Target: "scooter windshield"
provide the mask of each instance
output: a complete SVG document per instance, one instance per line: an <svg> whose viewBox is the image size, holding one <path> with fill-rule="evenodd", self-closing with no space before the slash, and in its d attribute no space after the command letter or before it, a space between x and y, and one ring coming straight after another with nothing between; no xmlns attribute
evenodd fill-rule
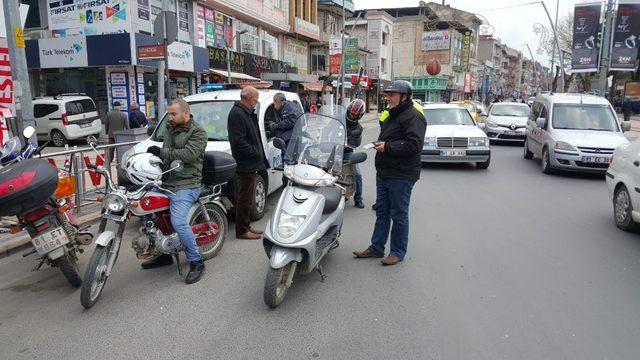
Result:
<svg viewBox="0 0 640 360"><path fill-rule="evenodd" d="M306 114L300 117L296 123L292 132L292 136L285 155L285 160L289 165L298 164L305 164L314 166L334 175L340 174L342 170L342 163L344 148L346 141L346 132L344 121L345 109L339 106L331 107L327 109L330 106L323 106L324 114Z"/></svg>

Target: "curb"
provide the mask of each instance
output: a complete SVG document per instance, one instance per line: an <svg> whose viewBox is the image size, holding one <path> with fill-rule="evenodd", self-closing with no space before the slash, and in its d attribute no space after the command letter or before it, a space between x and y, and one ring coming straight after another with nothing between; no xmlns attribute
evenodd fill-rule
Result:
<svg viewBox="0 0 640 360"><path fill-rule="evenodd" d="M31 243L31 239L29 235L25 233L12 239L7 240L0 243L0 259L4 258L22 251L28 249L32 247ZM78 218L81 229L83 227L89 226L101 219L101 215L100 212L93 212Z"/></svg>

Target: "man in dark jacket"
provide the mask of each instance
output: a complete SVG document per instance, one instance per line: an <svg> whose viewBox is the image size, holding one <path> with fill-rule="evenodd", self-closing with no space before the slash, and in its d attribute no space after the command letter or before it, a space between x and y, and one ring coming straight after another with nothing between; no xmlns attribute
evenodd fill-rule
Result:
<svg viewBox="0 0 640 360"><path fill-rule="evenodd" d="M136 102L132 102L130 106L130 112L129 123L131 129L138 128L146 127L148 125L148 121L144 113L140 109Z"/></svg>
<svg viewBox="0 0 640 360"><path fill-rule="evenodd" d="M284 160L286 150L288 147L291 137L293 129L297 121L303 114L299 104L293 101L288 101L283 93L278 93L273 96L274 108L276 111L276 121L270 124L270 130L276 137L281 139L286 143L281 155ZM282 176L283 186L286 186L288 182L286 177Z"/></svg>
<svg viewBox="0 0 640 360"><path fill-rule="evenodd" d="M261 238L262 231L252 230L250 225L250 214L254 204L257 177L257 173L270 167L265 155L257 117L254 110L258 102L259 94L255 88L249 86L242 89L241 94L241 100L235 103L228 116L228 125L229 139L233 156L237 164L236 199L235 203L236 213L236 237L240 239L256 240Z"/></svg>
<svg viewBox="0 0 640 360"><path fill-rule="evenodd" d="M387 240L391 229L391 253L381 261L385 265L395 265L404 259L407 249L409 228L408 213L412 189L415 183L419 179L421 170L421 154L426 128L426 121L424 117L414 106L412 99L413 88L408 81L394 81L386 91L389 97L389 116L381 122L381 131L375 146L376 153L375 162L377 174L376 182L377 188L376 213L377 219L371 241L371 246L363 251L353 253L358 258L383 257ZM393 219L393 229L390 228Z"/></svg>
<svg viewBox="0 0 640 360"><path fill-rule="evenodd" d="M184 164L184 170L171 172L165 175L163 179L163 186L174 193L169 193L171 222L185 250L186 257L190 262L190 270L185 279L186 284L191 284L200 280L205 268L194 234L189 223L188 215L189 211L200 195L204 154L207 144L208 137L206 131L194 120L187 102L181 99L172 101L167 110L169 118L166 127L162 148L155 146L148 147L147 152L160 157L168 167L172 161L179 160ZM143 268L148 269L171 264L172 260L170 255L164 255L141 264Z"/></svg>

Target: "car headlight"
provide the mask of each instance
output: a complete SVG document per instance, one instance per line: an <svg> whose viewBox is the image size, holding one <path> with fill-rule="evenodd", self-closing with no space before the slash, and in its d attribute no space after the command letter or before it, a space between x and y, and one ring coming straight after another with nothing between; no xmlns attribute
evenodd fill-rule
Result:
<svg viewBox="0 0 640 360"><path fill-rule="evenodd" d="M435 147L436 145L436 137L425 137L424 142L424 146L427 147Z"/></svg>
<svg viewBox="0 0 640 360"><path fill-rule="evenodd" d="M486 119L485 122L486 126L494 128L498 127L498 124L490 120L491 119Z"/></svg>
<svg viewBox="0 0 640 360"><path fill-rule="evenodd" d="M126 199L124 198L120 195L113 193L111 193L106 196L104 200L104 207L105 207L111 212L116 213L121 211L125 209L126 203Z"/></svg>
<svg viewBox="0 0 640 360"><path fill-rule="evenodd" d="M279 217L278 224L278 234L283 238L288 238L294 235L305 221L306 217L305 215L294 215L290 214L283 210L282 210Z"/></svg>
<svg viewBox="0 0 640 360"><path fill-rule="evenodd" d="M484 147L489 146L489 139L485 137L472 137L470 138L469 139L469 147Z"/></svg>
<svg viewBox="0 0 640 360"><path fill-rule="evenodd" d="M555 143L554 149L557 150L563 151L576 152L578 151L577 148L570 144L566 142L562 141L559 141Z"/></svg>

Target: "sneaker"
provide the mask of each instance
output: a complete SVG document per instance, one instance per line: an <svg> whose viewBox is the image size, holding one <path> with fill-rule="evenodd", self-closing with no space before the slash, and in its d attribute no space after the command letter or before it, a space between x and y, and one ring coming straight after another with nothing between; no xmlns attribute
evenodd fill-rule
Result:
<svg viewBox="0 0 640 360"><path fill-rule="evenodd" d="M188 284L192 284L198 282L201 278L205 270L205 265L203 261L199 260L200 261L191 262L190 265L190 270L185 279L185 283Z"/></svg>
<svg viewBox="0 0 640 360"><path fill-rule="evenodd" d="M163 254L153 259L146 261L141 264L142 269L153 269L166 266L173 264L173 260L171 255L165 254Z"/></svg>
<svg viewBox="0 0 640 360"><path fill-rule="evenodd" d="M355 207L362 209L365 207L363 203L364 202L358 201L360 202L355 202Z"/></svg>

